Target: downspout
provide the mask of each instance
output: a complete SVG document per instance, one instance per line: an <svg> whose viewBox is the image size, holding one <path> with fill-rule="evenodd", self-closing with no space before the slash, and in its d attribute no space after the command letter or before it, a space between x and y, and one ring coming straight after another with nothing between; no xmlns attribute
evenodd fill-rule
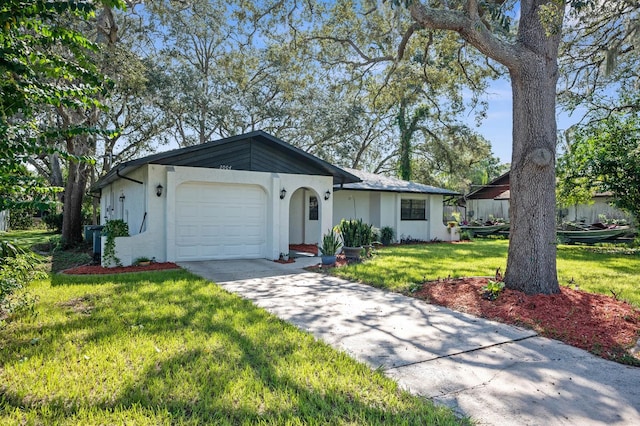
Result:
<svg viewBox="0 0 640 426"><path fill-rule="evenodd" d="M143 185L144 185L144 182L131 178L124 176L120 174L120 169L116 168L116 175L120 178L136 183ZM144 214L139 233L142 233L142 230L146 219L147 213L145 210ZM124 220L124 205L122 206L123 210L122 214ZM146 196L145 194L145 198L146 200ZM127 220L128 222L128 217Z"/></svg>

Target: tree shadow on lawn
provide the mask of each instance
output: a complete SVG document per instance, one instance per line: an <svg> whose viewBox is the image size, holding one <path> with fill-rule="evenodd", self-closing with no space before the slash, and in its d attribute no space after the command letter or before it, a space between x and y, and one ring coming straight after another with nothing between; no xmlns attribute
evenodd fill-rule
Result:
<svg viewBox="0 0 640 426"><path fill-rule="evenodd" d="M631 424L639 420L640 394L636 384L640 377L640 369L606 361L556 341L534 337L509 337L499 324L479 321L474 317L453 312L445 315L438 309L424 302L331 277L309 274L293 281L275 277L260 282L228 283L225 287L253 300L288 320L343 349L375 367L381 365L386 373L399 380L401 386L454 407L460 413L481 420L483 415L498 413L489 424L498 418L507 423L556 423L561 419L569 419L568 423L579 423L590 418L608 422L626 422ZM480 297L475 289L471 296Z"/></svg>
<svg viewBox="0 0 640 426"><path fill-rule="evenodd" d="M347 422L373 424L382 422L423 424L433 422L432 411L451 422L450 414L419 401L400 391L382 375L336 351L244 300L189 274L190 281L177 282L160 278L140 285L134 276L85 277L84 285L96 278L96 284L111 282L113 286L83 300L93 309L76 311L74 300L54 304L65 311L65 320L51 323L33 322L18 325L19 337L7 335L2 357L1 411L28 412L42 422L78 421L119 422L128 419L153 422L238 423L268 422L338 423ZM33 379L41 383L30 386L28 380L11 381L12 364L17 363L18 354L26 363L33 362ZM114 392L103 380L111 380L111 376L132 378ZM56 280L55 286L82 284L82 278ZM113 365L121 358L125 360L123 371ZM73 336L76 353L68 345L69 336ZM45 377L38 377L40 367L48 372ZM82 355L91 353L91 359L83 361ZM27 340L36 335L41 336L37 342Z"/></svg>

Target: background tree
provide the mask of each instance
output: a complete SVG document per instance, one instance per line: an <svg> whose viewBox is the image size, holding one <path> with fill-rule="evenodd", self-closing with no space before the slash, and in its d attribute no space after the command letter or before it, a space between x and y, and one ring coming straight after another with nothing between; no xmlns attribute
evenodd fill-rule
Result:
<svg viewBox="0 0 640 426"><path fill-rule="evenodd" d="M50 141L60 141L80 135L88 135L93 131L85 126L72 124L61 128L55 119L43 117L41 112L59 108L92 108L96 106L93 96L99 91L101 81L89 57L89 52L98 49L69 23L73 20L88 20L93 14L96 4L61 1L42 2L9 0L4 2L0 10L0 20L4 23L0 32L0 71L2 75L0 82L0 142L0 178L3 196L0 200L0 209L9 206L17 201L25 201L40 209L55 189L47 186L44 179L21 173L23 164L32 156L43 156L54 160L59 154L78 161L80 157L74 157ZM58 184L60 175L57 169L51 183ZM105 1L105 5L119 5L118 1ZM42 153L44 147L49 147L46 153ZM71 81L76 84L64 84Z"/></svg>
<svg viewBox="0 0 640 426"><path fill-rule="evenodd" d="M604 190L605 186L612 190L610 185L633 183L633 179L617 183L610 180L610 176L626 174L625 170L633 170L635 148L626 135L618 133L620 129L627 128L632 136L635 132L633 121L637 119L640 103L640 3L632 0L623 0L618 2L587 3L587 7L581 9L580 19L571 19L566 23L567 29L561 48L560 63L561 77L558 89L560 103L564 109L574 114L583 114L580 122L565 131L566 144L560 147L560 152L564 152L558 162L558 204L562 207L568 207L582 203L590 203L595 192ZM628 192L619 187L615 195L625 197ZM612 138L615 134L619 139L619 145L615 145ZM622 156L618 148L628 153ZM610 160L605 159L606 153L610 153Z"/></svg>
<svg viewBox="0 0 640 426"><path fill-rule="evenodd" d="M617 112L623 113L638 112L640 108L640 23L640 2L633 0L622 0L613 2L586 2L587 6L580 10L580 19L570 19L565 23L566 29L560 53L560 81L558 87L559 101L563 108L572 113L583 115L581 123L596 121Z"/></svg>
<svg viewBox="0 0 640 426"><path fill-rule="evenodd" d="M433 30L419 29L410 22L410 17L388 7L378 8L374 2L339 1L333 6L321 5L314 9L319 23L303 37L308 42L319 45L312 58L322 65L333 67L335 73L345 76L345 84L366 87L369 108L381 114L393 112L397 129L393 143L396 167L395 173L404 179L412 179L416 147L437 141L443 144L451 142L452 138L437 138L442 128L459 126L454 117L474 109L478 115L484 112L478 96L486 89L486 79L497 75L492 68L482 66L478 61L478 55L466 49L464 43L450 33ZM458 144L458 149L464 149L467 144ZM463 132L458 139L471 133ZM437 151L442 153L449 149Z"/></svg>
<svg viewBox="0 0 640 426"><path fill-rule="evenodd" d="M92 37L95 41L95 54L87 53L86 61L91 64L93 72L101 77L91 104L69 106L65 105L56 106L55 110L58 114L60 128L64 130L79 127L91 129L98 129L101 115L101 106L111 82L104 75L94 64L99 61L99 49L112 50L117 40L117 28L111 3L105 3L90 23L95 30ZM67 179L64 191L62 233L62 239L66 245L73 246L83 240L82 226L83 220L82 208L85 192L93 168L89 161L67 161ZM96 155L97 137L97 132L74 134L68 132L62 140L65 152L75 158L92 158ZM87 21L75 20L74 25L82 26ZM76 85L80 83L76 80L71 80L63 84ZM64 51L64 55L69 55L71 51Z"/></svg>
<svg viewBox="0 0 640 426"><path fill-rule="evenodd" d="M499 166L499 160L491 156L491 146L489 142L463 124L450 124L431 130L423 135L423 141L415 148L416 156L414 162L415 178L421 182L435 186L444 187L464 193L469 191L472 184L481 184L485 176L493 178L499 176L498 171L504 168Z"/></svg>
<svg viewBox="0 0 640 426"><path fill-rule="evenodd" d="M628 212L640 223L640 118L635 114L615 114L604 120L593 124L578 131L568 150L559 160L559 191L567 196L567 204L582 201L582 197L591 196L595 193L610 191L613 195L617 207Z"/></svg>

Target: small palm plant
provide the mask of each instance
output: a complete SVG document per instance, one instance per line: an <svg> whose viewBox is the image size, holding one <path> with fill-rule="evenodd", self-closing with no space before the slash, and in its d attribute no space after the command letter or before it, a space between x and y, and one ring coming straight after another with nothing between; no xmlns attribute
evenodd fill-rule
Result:
<svg viewBox="0 0 640 426"><path fill-rule="evenodd" d="M330 229L323 237L321 246L318 248L323 256L335 256L342 246L342 244L338 235L334 229Z"/></svg>

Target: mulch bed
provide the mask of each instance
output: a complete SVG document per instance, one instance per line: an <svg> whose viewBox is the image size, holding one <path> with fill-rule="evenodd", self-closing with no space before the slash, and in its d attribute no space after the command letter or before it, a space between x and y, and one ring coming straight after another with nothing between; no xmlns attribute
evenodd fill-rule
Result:
<svg viewBox="0 0 640 426"><path fill-rule="evenodd" d="M61 273L74 275L97 274L112 274L136 272L151 271L162 270L177 269L181 268L178 265L172 262L158 262L147 265L105 268L99 265L86 265L73 268L62 271Z"/></svg>
<svg viewBox="0 0 640 426"><path fill-rule="evenodd" d="M318 249L317 245L313 244L290 244L289 247L290 252L302 252L309 253L314 255L318 255Z"/></svg>
<svg viewBox="0 0 640 426"><path fill-rule="evenodd" d="M603 358L640 366L640 359L632 357L628 349L634 346L640 337L640 310L627 303L608 296L562 287L559 294L530 296L518 291L504 289L494 302L482 297L482 287L487 284L488 278L475 278L445 279L427 282L412 295L423 300L481 317L533 329L543 336L559 340L576 347L584 349Z"/></svg>

